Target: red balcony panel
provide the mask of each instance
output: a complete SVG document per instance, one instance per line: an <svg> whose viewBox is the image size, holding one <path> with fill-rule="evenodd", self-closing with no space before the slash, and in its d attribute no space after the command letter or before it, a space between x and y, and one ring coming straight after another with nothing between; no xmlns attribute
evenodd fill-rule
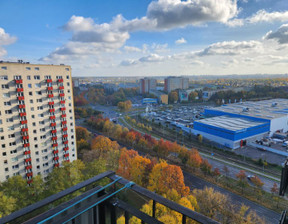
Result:
<svg viewBox="0 0 288 224"><path fill-rule="evenodd" d="M57 140L57 135L56 137L52 137L52 140L55 141Z"/></svg>
<svg viewBox="0 0 288 224"><path fill-rule="evenodd" d="M54 150L53 153L53 154L57 154L59 151L58 150Z"/></svg>
<svg viewBox="0 0 288 224"><path fill-rule="evenodd" d="M29 150L27 151L26 152L25 150L24 155L28 155L32 152Z"/></svg>
<svg viewBox="0 0 288 224"><path fill-rule="evenodd" d="M25 158L25 163L31 162L31 158L27 158L26 160Z"/></svg>
<svg viewBox="0 0 288 224"><path fill-rule="evenodd" d="M63 83L63 79L58 79L59 84L60 83Z"/></svg>
<svg viewBox="0 0 288 224"><path fill-rule="evenodd" d="M53 108L51 109L49 109L49 111L50 113L55 112L55 109Z"/></svg>
<svg viewBox="0 0 288 224"><path fill-rule="evenodd" d="M28 130L28 128L22 128L21 131L23 132L27 132Z"/></svg>
<svg viewBox="0 0 288 224"><path fill-rule="evenodd" d="M63 90L64 88L64 86L61 86L60 85L59 90Z"/></svg>
<svg viewBox="0 0 288 224"><path fill-rule="evenodd" d="M17 88L16 91L19 92L23 92L23 88Z"/></svg>
<svg viewBox="0 0 288 224"><path fill-rule="evenodd" d="M59 160L59 156L55 157L54 156L54 161Z"/></svg>
<svg viewBox="0 0 288 224"><path fill-rule="evenodd" d="M62 143L66 145L67 143L68 145L68 140L67 140Z"/></svg>
<svg viewBox="0 0 288 224"><path fill-rule="evenodd" d="M62 125L67 124L67 121L62 121Z"/></svg>
<svg viewBox="0 0 288 224"><path fill-rule="evenodd" d="M28 172L30 173L26 173L26 177L32 177L33 176L33 172Z"/></svg>
<svg viewBox="0 0 288 224"><path fill-rule="evenodd" d="M21 117L26 116L26 112L21 113L19 114Z"/></svg>
<svg viewBox="0 0 288 224"><path fill-rule="evenodd" d="M63 128L62 129L63 132L67 131L67 127L65 127Z"/></svg>
<svg viewBox="0 0 288 224"><path fill-rule="evenodd" d="M28 140L29 138L28 134L27 136L22 136L23 141L24 140Z"/></svg>
<svg viewBox="0 0 288 224"><path fill-rule="evenodd" d="M60 108L61 111L65 111L66 109L66 107L64 107Z"/></svg>
<svg viewBox="0 0 288 224"><path fill-rule="evenodd" d="M22 119L21 124L27 124L27 120L23 120Z"/></svg>
<svg viewBox="0 0 288 224"><path fill-rule="evenodd" d="M54 105L54 101L50 102L47 103L51 106L52 105Z"/></svg>
<svg viewBox="0 0 288 224"><path fill-rule="evenodd" d="M48 83L52 83L52 79L46 79L47 84Z"/></svg>
<svg viewBox="0 0 288 224"><path fill-rule="evenodd" d="M54 123L51 123L50 125L51 127L55 127L56 125L55 121Z"/></svg>
<svg viewBox="0 0 288 224"><path fill-rule="evenodd" d="M24 103L23 105L18 105L19 110L20 109L24 109L25 107Z"/></svg>
<svg viewBox="0 0 288 224"><path fill-rule="evenodd" d="M66 95L64 93L60 93L59 95L60 97L64 97Z"/></svg>
<svg viewBox="0 0 288 224"><path fill-rule="evenodd" d="M66 134L61 137L66 138L68 137L68 134Z"/></svg>
<svg viewBox="0 0 288 224"><path fill-rule="evenodd" d="M62 114L61 117L62 118L66 118L66 114Z"/></svg>
<svg viewBox="0 0 288 224"><path fill-rule="evenodd" d="M59 163L55 164L54 163L54 167L59 167Z"/></svg>
<svg viewBox="0 0 288 224"><path fill-rule="evenodd" d="M52 94L48 94L48 98L53 98L55 96Z"/></svg>
<svg viewBox="0 0 288 224"><path fill-rule="evenodd" d="M57 130L52 130L51 133L53 134L57 133Z"/></svg>
<svg viewBox="0 0 288 224"><path fill-rule="evenodd" d="M49 91L52 91L53 89L53 87L51 86L49 87L47 87L48 92Z"/></svg>
<svg viewBox="0 0 288 224"><path fill-rule="evenodd" d="M19 101L24 100L24 96L18 96L18 99Z"/></svg>
<svg viewBox="0 0 288 224"><path fill-rule="evenodd" d="M24 144L23 145L24 149L25 148L30 146L30 144L28 143Z"/></svg>
<svg viewBox="0 0 288 224"><path fill-rule="evenodd" d="M58 145L58 143L54 143L53 145L52 143L52 147L57 147Z"/></svg>
<svg viewBox="0 0 288 224"><path fill-rule="evenodd" d="M69 153L68 153L64 155L65 159L67 157L69 157Z"/></svg>
<svg viewBox="0 0 288 224"><path fill-rule="evenodd" d="M32 169L32 165L29 165L25 167L26 170L31 169Z"/></svg>
<svg viewBox="0 0 288 224"><path fill-rule="evenodd" d="M67 151L69 150L69 147L66 147L62 150Z"/></svg>
<svg viewBox="0 0 288 224"><path fill-rule="evenodd" d="M65 104L65 100L61 100L63 101L60 101L60 104Z"/></svg>
<svg viewBox="0 0 288 224"><path fill-rule="evenodd" d="M23 82L23 80L21 79L17 80L15 80L16 84L22 84Z"/></svg>
<svg viewBox="0 0 288 224"><path fill-rule="evenodd" d="M55 118L55 116L50 116L50 118L49 116L50 120L54 120Z"/></svg>
<svg viewBox="0 0 288 224"><path fill-rule="evenodd" d="M32 184L33 180L34 179L31 179L27 181L27 184Z"/></svg>

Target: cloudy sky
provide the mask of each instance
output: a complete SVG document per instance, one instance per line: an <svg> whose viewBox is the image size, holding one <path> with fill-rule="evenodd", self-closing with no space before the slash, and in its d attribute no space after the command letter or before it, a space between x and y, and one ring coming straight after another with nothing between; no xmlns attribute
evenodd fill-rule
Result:
<svg viewBox="0 0 288 224"><path fill-rule="evenodd" d="M0 0L0 60L8 60L13 61L20 59L34 63L58 64L63 63L71 65L73 69L73 76L112 76L193 75L254 74L258 73L269 74L288 73L288 0L153 0L107 0L103 1L87 0L80 1L72 0Z"/></svg>

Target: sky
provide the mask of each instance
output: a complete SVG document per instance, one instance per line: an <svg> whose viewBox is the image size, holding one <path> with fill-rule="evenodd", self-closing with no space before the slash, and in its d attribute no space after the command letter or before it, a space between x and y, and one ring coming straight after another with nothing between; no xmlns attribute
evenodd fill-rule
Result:
<svg viewBox="0 0 288 224"><path fill-rule="evenodd" d="M32 63L49 64L67 64L72 66L72 76L144 76L197 75L254 74L288 74L288 0L153 0L81 0L0 0L0 60L9 61L15 61L19 59Z"/></svg>

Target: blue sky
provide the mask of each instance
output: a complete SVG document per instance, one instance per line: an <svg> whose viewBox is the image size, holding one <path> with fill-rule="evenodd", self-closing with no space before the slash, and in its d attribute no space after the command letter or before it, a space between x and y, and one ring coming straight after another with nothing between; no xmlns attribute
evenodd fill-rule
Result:
<svg viewBox="0 0 288 224"><path fill-rule="evenodd" d="M83 1L65 0L28 0L24 1L16 0L0 0L0 59L13 61L20 59L34 63L52 63L57 64L64 63L72 66L74 76L139 76L162 75L250 74L261 73L270 74L287 73L288 53L288 5L287 0L171 0L157 0L153 1L143 0L134 1L130 0Z"/></svg>

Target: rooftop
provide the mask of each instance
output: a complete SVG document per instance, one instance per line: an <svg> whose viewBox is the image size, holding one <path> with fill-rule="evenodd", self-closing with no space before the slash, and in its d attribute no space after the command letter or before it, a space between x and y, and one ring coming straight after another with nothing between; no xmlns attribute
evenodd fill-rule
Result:
<svg viewBox="0 0 288 224"><path fill-rule="evenodd" d="M248 101L240 103L226 104L220 107L216 107L208 110L220 111L233 114L237 114L241 115L248 116L270 120L288 115L288 99L273 99L269 100L266 100L254 102L250 101Z"/></svg>
<svg viewBox="0 0 288 224"><path fill-rule="evenodd" d="M228 116L224 115L226 116L221 116L194 121L196 122L209 125L216 127L221 128L232 131L238 131L245 130L245 129L265 124L265 122L259 122L253 121L249 119L243 118L237 118Z"/></svg>

